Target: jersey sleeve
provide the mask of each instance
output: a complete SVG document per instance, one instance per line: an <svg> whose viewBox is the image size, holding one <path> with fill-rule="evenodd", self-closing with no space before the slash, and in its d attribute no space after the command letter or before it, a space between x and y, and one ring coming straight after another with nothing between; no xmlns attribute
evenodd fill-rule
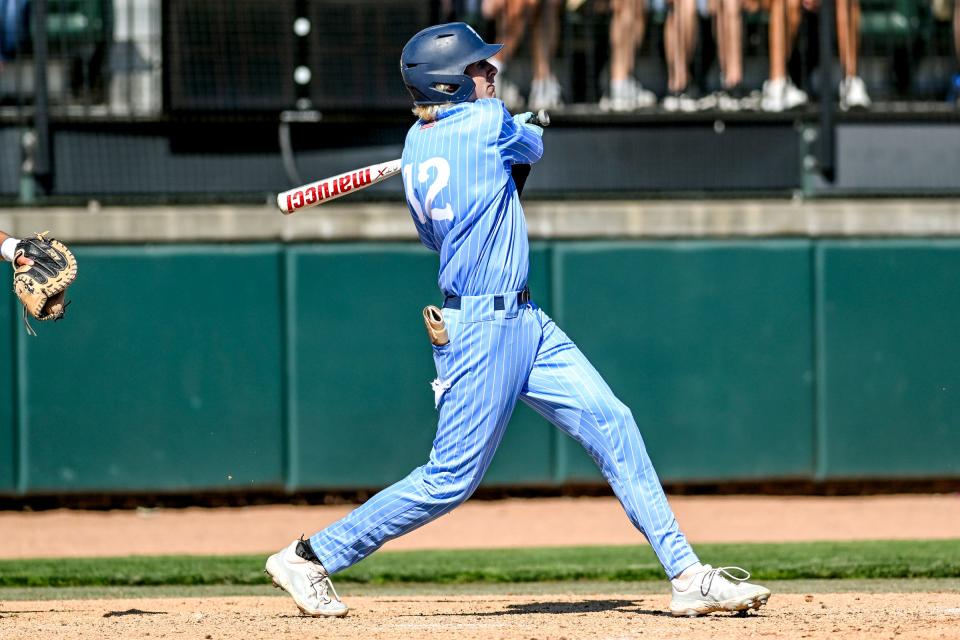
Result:
<svg viewBox="0 0 960 640"><path fill-rule="evenodd" d="M543 147L542 138L530 127L523 125L519 125L515 122L503 103L498 101L500 109L500 129L497 144L500 153L505 162L516 164L534 164L543 156Z"/></svg>

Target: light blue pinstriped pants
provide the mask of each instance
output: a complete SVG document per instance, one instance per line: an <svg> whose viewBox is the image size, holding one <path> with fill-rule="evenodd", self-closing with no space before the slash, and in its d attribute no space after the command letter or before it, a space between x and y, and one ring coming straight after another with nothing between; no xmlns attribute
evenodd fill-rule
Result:
<svg viewBox="0 0 960 640"><path fill-rule="evenodd" d="M439 424L428 462L397 483L381 491L351 513L310 538L310 543L326 569L332 574L358 562L387 542L429 522L463 503L478 486L495 453L518 398L582 444L597 463L635 527L644 534L671 579L698 560L676 522L629 409L618 399L578 348L543 311L532 304L517 307L516 294L506 294L505 310L494 310L493 296L462 297L460 310L443 309L451 343L433 350L438 376L445 386L439 390Z"/></svg>

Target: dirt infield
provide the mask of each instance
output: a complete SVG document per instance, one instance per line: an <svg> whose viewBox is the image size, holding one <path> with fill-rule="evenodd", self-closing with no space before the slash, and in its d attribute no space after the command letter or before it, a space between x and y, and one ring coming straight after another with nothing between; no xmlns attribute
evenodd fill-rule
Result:
<svg viewBox="0 0 960 640"><path fill-rule="evenodd" d="M685 638L844 639L911 638L937 640L960 637L960 598L955 594L859 594L775 595L764 609L743 618L723 613L696 619L674 619L667 614L668 596L607 595L597 596L543 595L351 598L352 613L342 620L301 618L287 598L253 597L11 602L0 604L0 635L7 640L74 640L78 639L189 638L212 640L293 638L300 639L476 639Z"/></svg>
<svg viewBox="0 0 960 640"><path fill-rule="evenodd" d="M261 553L279 548L302 533L309 535L346 514L351 506L263 506L220 509L182 509L92 512L61 510L38 512L0 512L0 558L124 556L128 555ZM670 500L681 526L691 542L769 542L831 540L960 538L960 495L903 495L860 497L702 497L674 496ZM468 502L454 512L385 546L387 550L509 547L641 543L643 539L630 524L614 498L553 498L547 499Z"/></svg>
<svg viewBox="0 0 960 640"><path fill-rule="evenodd" d="M600 591L580 595L562 586L560 595L514 591L477 595L443 591L445 595L342 595L353 611L343 621L302 618L287 596L188 597L22 601L0 602L0 636L5 640L50 640L191 638L209 640L296 638L457 639L711 638L922 639L960 638L960 596L957 592L867 593L775 593L767 607L746 617L716 615L699 619L674 619L667 614L668 588L665 582L650 596L650 586L613 595ZM189 553L206 554L261 553L275 549L302 532L308 534L343 516L351 507L301 507L269 506L226 509L189 509L91 512L61 510L42 512L0 512L0 557L13 558ZM960 495L906 495L867 497L675 497L670 499L682 526L693 543L881 539L960 538ZM507 547L594 544L627 544L642 541L613 498L558 498L469 503L451 514L387 546L392 549Z"/></svg>

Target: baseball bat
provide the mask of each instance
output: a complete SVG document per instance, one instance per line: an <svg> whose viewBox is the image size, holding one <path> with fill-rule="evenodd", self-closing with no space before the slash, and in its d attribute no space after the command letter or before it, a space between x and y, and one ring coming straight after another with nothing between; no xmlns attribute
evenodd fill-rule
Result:
<svg viewBox="0 0 960 640"><path fill-rule="evenodd" d="M361 190L387 179L399 173L401 169L401 159L397 159L364 167L300 186L278 194L277 204L282 213L289 215L301 209L317 206L341 197L355 191Z"/></svg>
<svg viewBox="0 0 960 640"><path fill-rule="evenodd" d="M400 173L401 169L401 159L397 159L371 165L323 179L282 192L277 195L277 205L283 214L288 215L302 209L314 207L336 199L353 192L367 188ZM549 114L545 110L541 110L530 119L529 123L544 127L548 126L550 122Z"/></svg>

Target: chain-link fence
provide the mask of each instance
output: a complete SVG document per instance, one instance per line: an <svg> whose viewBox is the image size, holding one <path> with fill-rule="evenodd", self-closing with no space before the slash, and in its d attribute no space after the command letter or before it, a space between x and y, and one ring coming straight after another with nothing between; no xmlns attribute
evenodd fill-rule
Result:
<svg viewBox="0 0 960 640"><path fill-rule="evenodd" d="M37 0L0 0L0 97L6 117L33 104L36 94L36 64L45 63L51 113L56 115L88 117L159 117L164 113L190 111L276 111L306 106L325 109L402 109L407 102L396 68L400 47L413 32L436 19L469 19L489 40L510 38L510 28L499 19L511 2L440 2L429 0ZM871 95L880 100L946 100L958 68L952 0L861 0L859 66ZM560 3L546 1L538 16L524 15L515 57L504 74L528 95L533 74L530 67L539 22L554 20L559 31L549 60L560 83L564 105L597 103L609 86L611 1L585 0ZM701 0L695 24L695 50L689 60L692 92L705 96L720 87L722 62L718 47L716 0ZM669 4L663 9L645 12L645 35L638 43L634 76L661 98L668 90L667 30L671 28ZM741 12L745 89L758 90L768 75L771 13L761 10ZM819 35L815 11L802 11L789 65L796 84L816 97ZM36 14L41 6L45 13L45 61L38 60Z"/></svg>
<svg viewBox="0 0 960 640"><path fill-rule="evenodd" d="M764 122L772 116L817 123L821 106L846 107L844 77L851 74L843 48L853 42L855 72L866 100L852 103L872 115L934 114L955 119L960 79L959 0L543 0L43 0L0 0L0 198L22 197L23 178L32 174L48 195L88 194L102 184L69 178L88 169L75 145L91 145L90 157L144 163L135 182L107 185L107 193L237 193L235 185L187 184L195 169L178 161L184 151L229 154L246 153L254 167L257 153L287 163L286 177L292 180L290 152L370 143L358 126L346 137L341 125L393 117L394 125L408 117L409 101L396 66L403 43L417 30L436 21L466 20L489 41L505 41L498 91L512 109L548 107L557 115L600 121L612 110L620 118L665 122L736 117ZM768 97L778 28L788 33L786 51L779 50L793 97L779 102ZM849 15L845 41L841 21L819 19L823 10ZM308 132L295 124L322 121L340 128ZM139 145L144 136L165 154L163 163ZM633 83L625 99L617 98L617 74ZM267 186L247 179L243 184L256 193ZM684 40L684 59L678 63L677 40ZM824 83L822 69L829 69L832 81ZM623 7L635 8L625 21Z"/></svg>
<svg viewBox="0 0 960 640"><path fill-rule="evenodd" d="M161 92L162 64L161 41L162 25L159 0L50 0L41 3L34 0L1 0L0 5L3 9L0 52L0 102L7 118L31 114L37 99L38 65L44 65L50 113L59 117L100 118L105 117L157 117L164 111ZM46 29L39 29L41 19Z"/></svg>

